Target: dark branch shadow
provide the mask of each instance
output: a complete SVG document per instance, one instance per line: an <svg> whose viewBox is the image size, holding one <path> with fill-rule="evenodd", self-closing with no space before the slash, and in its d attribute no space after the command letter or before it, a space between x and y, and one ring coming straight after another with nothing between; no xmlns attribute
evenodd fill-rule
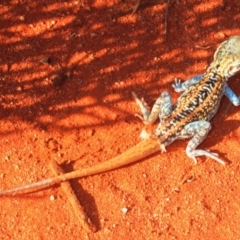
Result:
<svg viewBox="0 0 240 240"><path fill-rule="evenodd" d="M130 114L119 107L125 101L132 101L130 92L134 90L141 93L145 96L151 94L154 98L164 89L169 89L172 79L168 75L177 76L185 71L186 77L203 72L203 68L193 73L192 68L195 62L210 63L215 46L207 50L198 49L184 44L184 39L191 38L193 43L200 44L207 41L207 35L214 33L218 26L222 26L224 32L224 23L221 19L222 12L231 12L232 19L239 19L237 9L214 9L219 13L217 22L213 22L207 27L203 24L207 19L211 19L211 9L202 11L201 4L192 4L189 9L184 9L184 5L172 3L169 14L169 38L167 42L164 41L164 10L165 3L158 5L158 11L152 16L148 16L148 9L142 9L133 16L129 15L114 21L113 14L121 8L123 3L118 3L113 8L107 6L95 7L94 1L70 7L63 1L60 5L54 5L54 1L31 2L26 8L20 7L22 3L9 5L6 0L1 3L3 11L0 27L0 64L1 76L0 81L1 103L0 120L23 121L41 129L46 129L50 126L64 132L77 127L90 127L113 124L117 121L100 114L95 109L104 109L123 116ZM52 75L59 71L58 63L62 65L66 72L76 65L72 76L59 86L53 86L50 80ZM79 116L78 126L64 125L61 120L74 115ZM190 27L182 26L178 19L184 19L189 16ZM146 77L141 84L135 82L139 73L145 73ZM50 65L38 62L47 55L52 60ZM225 30L234 32L239 25L234 21L232 28ZM14 17L10 19L4 17L4 8L7 14L11 13ZM98 119L97 121L82 122L81 118ZM178 33L179 38L175 39L171 37L171 33ZM189 51L184 51L189 48L193 49L193 54L189 56ZM186 69L177 66L183 61ZM68 24L61 24L61 19L67 20ZM192 25L195 29L191 29L191 36L188 32ZM9 134L14 130L10 130L2 134ZM36 12L38 17L40 12L41 19L35 17ZM162 84L162 79L170 84ZM216 38L216 44L222 41ZM158 74L152 72L158 69ZM205 58L200 54L204 52ZM13 33L12 29L18 30ZM149 17L154 19L149 21Z"/></svg>

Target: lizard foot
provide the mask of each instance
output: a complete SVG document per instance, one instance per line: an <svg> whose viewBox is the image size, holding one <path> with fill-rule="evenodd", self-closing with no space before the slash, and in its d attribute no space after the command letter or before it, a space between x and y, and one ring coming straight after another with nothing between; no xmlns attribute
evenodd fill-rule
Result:
<svg viewBox="0 0 240 240"><path fill-rule="evenodd" d="M174 80L174 84L173 82L172 86L175 92L181 92L185 90L184 88L183 90L182 81L182 80L178 78L175 78Z"/></svg>
<svg viewBox="0 0 240 240"><path fill-rule="evenodd" d="M147 120L150 113L148 109L148 107L146 103L143 98L141 99L138 98L135 92L132 92L132 95L135 101L139 107L141 111L142 115L138 114L135 114L136 117L140 118L143 123L145 124L149 124Z"/></svg>
<svg viewBox="0 0 240 240"><path fill-rule="evenodd" d="M225 162L216 156L219 156L217 155L219 154L215 153L205 150L195 150L191 152L187 152L187 155L191 158L192 158L195 164L197 164L196 156L205 156L209 157L223 165L225 165Z"/></svg>

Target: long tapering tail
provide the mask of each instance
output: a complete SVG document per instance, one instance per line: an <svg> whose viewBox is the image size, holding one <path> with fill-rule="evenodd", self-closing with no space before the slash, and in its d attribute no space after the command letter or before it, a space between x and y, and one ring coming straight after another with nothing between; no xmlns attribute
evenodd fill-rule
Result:
<svg viewBox="0 0 240 240"><path fill-rule="evenodd" d="M144 140L139 143L121 154L107 161L101 163L97 165L79 170L67 173L54 177L42 180L34 183L19 187L7 190L0 191L0 196L7 195L13 195L21 193L28 193L45 188L49 186L63 182L71 179L84 177L98 174L113 170L122 167L136 162L147 157L160 150L160 146L159 139L152 137Z"/></svg>

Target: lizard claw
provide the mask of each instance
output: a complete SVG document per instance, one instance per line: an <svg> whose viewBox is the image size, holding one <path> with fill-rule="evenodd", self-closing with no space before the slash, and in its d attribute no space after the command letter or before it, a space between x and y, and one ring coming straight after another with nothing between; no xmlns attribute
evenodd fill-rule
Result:
<svg viewBox="0 0 240 240"><path fill-rule="evenodd" d="M144 98L139 99L136 94L136 93L132 91L132 95L134 99L136 102L140 107L141 109L141 106L144 106L146 109L147 105L147 104L144 100Z"/></svg>
<svg viewBox="0 0 240 240"><path fill-rule="evenodd" d="M137 113L133 115L137 117L140 119L142 120L140 121L144 121L143 117L139 114Z"/></svg>
<svg viewBox="0 0 240 240"><path fill-rule="evenodd" d="M146 119L148 118L149 114L148 108L146 103L143 98L141 99L138 98L135 92L132 92L132 95L134 99L139 107L142 113L142 115L139 114L135 114L135 116L141 119L144 124L146 124Z"/></svg>
<svg viewBox="0 0 240 240"><path fill-rule="evenodd" d="M142 130L139 137L143 140L148 138L151 134L147 132L145 128L143 129Z"/></svg>
<svg viewBox="0 0 240 240"><path fill-rule="evenodd" d="M167 152L165 147L162 143L161 145L160 143L161 153L166 152Z"/></svg>

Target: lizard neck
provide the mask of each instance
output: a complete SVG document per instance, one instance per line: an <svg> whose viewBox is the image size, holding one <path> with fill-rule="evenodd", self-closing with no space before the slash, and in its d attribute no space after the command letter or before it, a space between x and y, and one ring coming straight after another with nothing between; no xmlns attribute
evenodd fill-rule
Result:
<svg viewBox="0 0 240 240"><path fill-rule="evenodd" d="M228 76L226 75L224 67L219 63L217 61L213 61L215 62L212 62L206 71L203 77L203 79L207 79L215 81L216 79L219 83L222 82L226 82L228 80Z"/></svg>

